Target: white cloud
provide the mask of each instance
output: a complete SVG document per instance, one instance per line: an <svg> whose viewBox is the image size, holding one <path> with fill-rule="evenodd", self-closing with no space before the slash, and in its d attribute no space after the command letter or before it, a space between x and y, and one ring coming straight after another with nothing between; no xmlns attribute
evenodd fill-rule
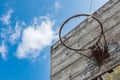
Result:
<svg viewBox="0 0 120 80"><path fill-rule="evenodd" d="M7 13L4 15L2 15L2 17L0 19L4 24L9 25L10 23L11 13L12 15L13 11L12 9L9 9Z"/></svg>
<svg viewBox="0 0 120 80"><path fill-rule="evenodd" d="M49 18L49 16L41 16L43 17L35 18L34 17L34 21L33 24L29 26L25 29L24 28L22 39L22 41L19 45L17 49L16 56L21 59L22 58L34 59L35 58L38 56L39 56L41 50L47 46L51 45L53 39L57 38L56 37L55 33L52 29L53 25L54 25L54 21L51 21Z"/></svg>
<svg viewBox="0 0 120 80"><path fill-rule="evenodd" d="M23 20L22 22L22 25L25 26L26 26L26 24Z"/></svg>
<svg viewBox="0 0 120 80"><path fill-rule="evenodd" d="M17 41L20 36L22 28L21 30L21 28L18 21L17 23L16 21L15 32L11 35L10 36L10 42L13 44Z"/></svg>
<svg viewBox="0 0 120 80"><path fill-rule="evenodd" d="M55 9L55 11L58 11L59 8L61 8L61 6L59 2L57 0L54 5Z"/></svg>
<svg viewBox="0 0 120 80"><path fill-rule="evenodd" d="M0 45L0 49L1 57L5 60L6 59L7 51L7 49L3 41L1 47Z"/></svg>

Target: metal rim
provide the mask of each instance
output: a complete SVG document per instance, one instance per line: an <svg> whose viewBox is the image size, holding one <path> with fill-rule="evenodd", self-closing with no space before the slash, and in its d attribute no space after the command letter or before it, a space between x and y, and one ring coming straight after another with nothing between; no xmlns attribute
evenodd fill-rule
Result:
<svg viewBox="0 0 120 80"><path fill-rule="evenodd" d="M74 18L82 16L89 16L87 17L91 16L91 18L92 18L98 22L100 26L101 30L101 33L99 37L97 42L95 43L99 43L102 36L102 34L105 42L105 45L107 45L104 33L103 28L103 26L101 22L95 17L91 15L87 14L77 14L79 15L75 15L67 19L61 26L59 32L59 37L61 44L65 46L67 48L71 50L78 51L82 51L87 49L80 48L82 49L77 49L69 47L62 41L61 33L64 26L67 22Z"/></svg>

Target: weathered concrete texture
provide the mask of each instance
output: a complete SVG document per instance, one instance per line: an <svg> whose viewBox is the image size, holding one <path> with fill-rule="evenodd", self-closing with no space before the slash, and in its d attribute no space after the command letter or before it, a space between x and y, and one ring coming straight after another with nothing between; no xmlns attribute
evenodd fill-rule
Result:
<svg viewBox="0 0 120 80"><path fill-rule="evenodd" d="M89 50L82 52L76 52L68 49L63 46L59 41L51 47L51 80L89 80L96 76L97 76L103 73L112 67L116 66L116 65L120 64L120 0L111 0L93 14L93 16L97 17L102 23L104 27L104 30L108 44L110 57L104 61L104 63L100 68L96 63L96 61L91 60L84 56L80 55L80 53L82 53L93 58L90 51ZM95 20L91 19L87 19L81 23L75 28L66 35L63 39L65 43L66 44L70 46L68 47L79 48L86 48L94 44L100 34L100 27L99 25Z"/></svg>

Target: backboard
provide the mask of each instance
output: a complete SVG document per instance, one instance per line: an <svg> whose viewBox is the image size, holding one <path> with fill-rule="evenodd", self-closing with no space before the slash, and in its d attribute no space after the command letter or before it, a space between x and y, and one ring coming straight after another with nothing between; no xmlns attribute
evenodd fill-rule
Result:
<svg viewBox="0 0 120 80"><path fill-rule="evenodd" d="M96 62L80 54L81 53L90 57L93 59L94 58L89 50L88 50L81 52L80 51L78 52L71 50L68 49L62 45L60 41L59 41L51 47L51 72L50 77L51 75L51 80L90 80L95 78L107 72L120 64L120 0L111 0L93 14L96 18L100 20L104 27L104 30L106 37L107 40L110 57L105 60L101 66L98 66ZM90 19L86 19L75 28L66 35L64 36L63 40L65 44L69 46L74 48L78 48L89 47L89 46L94 44L100 33L100 31L99 24L94 21L96 20Z"/></svg>

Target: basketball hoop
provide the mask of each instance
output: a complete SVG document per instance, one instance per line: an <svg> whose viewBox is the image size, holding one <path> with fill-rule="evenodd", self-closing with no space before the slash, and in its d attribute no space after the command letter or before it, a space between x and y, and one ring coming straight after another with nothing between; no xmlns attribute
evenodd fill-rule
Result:
<svg viewBox="0 0 120 80"><path fill-rule="evenodd" d="M75 15L69 18L64 22L60 28L59 33L59 38L62 45L71 50L76 51L82 51L87 50L87 49L81 48L80 49L72 48L68 46L62 41L62 37L61 36L62 30L65 24L71 20L72 19L77 17L84 16L90 17L97 21L99 23L101 30L100 35L98 39L94 45L89 48L87 48L91 50L92 50L92 54L93 54L97 61L97 62L102 63L104 59L107 59L105 58L109 57L107 46L107 44L105 36L103 29L103 26L101 22L95 17L91 15L87 14L77 14L79 15ZM103 36L105 44L104 46L104 50L100 48L99 44L102 37Z"/></svg>

